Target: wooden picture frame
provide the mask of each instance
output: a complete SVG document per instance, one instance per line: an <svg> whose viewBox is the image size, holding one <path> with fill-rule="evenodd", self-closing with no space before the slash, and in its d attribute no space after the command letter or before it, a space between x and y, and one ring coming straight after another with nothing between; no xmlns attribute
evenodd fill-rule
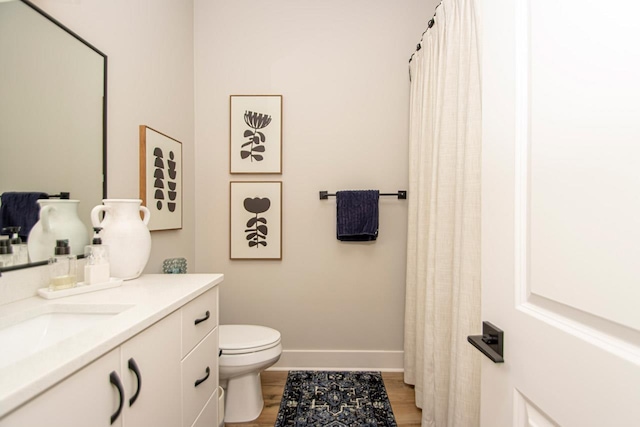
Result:
<svg viewBox="0 0 640 427"><path fill-rule="evenodd" d="M249 182L245 181L231 181L230 186L230 260L246 259L257 260L282 260L282 181Z"/></svg>
<svg viewBox="0 0 640 427"><path fill-rule="evenodd" d="M282 95L230 95L230 174L282 174Z"/></svg>
<svg viewBox="0 0 640 427"><path fill-rule="evenodd" d="M148 227L150 231L182 229L182 213L183 207L182 198L182 146L181 142L145 125L139 125L140 149L139 155L140 169L140 196L143 205L147 207L151 213Z"/></svg>

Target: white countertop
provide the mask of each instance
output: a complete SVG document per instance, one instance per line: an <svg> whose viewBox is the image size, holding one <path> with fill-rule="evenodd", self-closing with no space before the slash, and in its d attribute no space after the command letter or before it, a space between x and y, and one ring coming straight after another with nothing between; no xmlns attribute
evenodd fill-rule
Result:
<svg viewBox="0 0 640 427"><path fill-rule="evenodd" d="M159 274L155 275L145 275L137 279L125 282L120 287L51 300L47 300L36 296L0 306L0 322L9 317L50 304L95 304L134 305L124 311L15 363L0 369L0 418L11 411L98 358L195 298L222 282L224 276L220 274ZM0 341L0 351L5 346Z"/></svg>

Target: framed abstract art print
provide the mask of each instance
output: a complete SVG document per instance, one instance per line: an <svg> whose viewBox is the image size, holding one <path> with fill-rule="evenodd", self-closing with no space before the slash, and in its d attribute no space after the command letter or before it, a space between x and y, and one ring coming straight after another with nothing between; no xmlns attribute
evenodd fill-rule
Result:
<svg viewBox="0 0 640 427"><path fill-rule="evenodd" d="M230 95L230 174L282 174L282 95Z"/></svg>
<svg viewBox="0 0 640 427"><path fill-rule="evenodd" d="M278 181L264 182L247 182L231 181L230 186L230 260L244 259L277 260L282 259L282 182Z"/></svg>
<svg viewBox="0 0 640 427"><path fill-rule="evenodd" d="M143 205L149 209L151 215L148 225L150 231L180 229L182 228L182 145L179 141L145 125L139 125L140 139L140 196Z"/></svg>

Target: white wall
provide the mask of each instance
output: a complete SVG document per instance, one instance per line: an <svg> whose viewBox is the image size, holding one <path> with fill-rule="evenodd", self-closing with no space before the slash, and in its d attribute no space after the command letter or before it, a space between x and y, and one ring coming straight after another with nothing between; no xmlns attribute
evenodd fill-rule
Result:
<svg viewBox="0 0 640 427"><path fill-rule="evenodd" d="M335 198L319 201L318 190L371 189L393 192L407 187L408 106L409 102L408 60L433 13L437 1L341 0L239 0L231 2L195 0L196 200L196 261L198 272L223 272L226 277L221 289L221 323L257 323L280 329L285 350L341 350L402 351L403 332L407 202L389 197L380 199L380 236L375 243L340 243L335 236ZM230 94L283 94L283 175L229 175L229 98ZM229 184L231 180L283 180L283 261L229 261Z"/></svg>
<svg viewBox="0 0 640 427"><path fill-rule="evenodd" d="M163 258L186 255L191 272L220 272L227 275L221 289L221 322L262 323L282 331L285 350L402 351L406 230L406 201L382 197L379 240L371 244L341 243L335 239L335 199L318 201L318 191L373 188L393 192L407 187L408 93L408 60L438 1L340 0L238 0L231 2L204 0L86 0L71 2L35 1L109 56L108 177L109 197L138 198L138 124L147 124L184 142L184 230L153 233L152 256L146 272L159 272ZM228 174L228 106L229 94L282 94L284 98L284 174L252 177ZM282 180L284 184L283 261L230 261L228 250L228 195L229 180Z"/></svg>
<svg viewBox="0 0 640 427"><path fill-rule="evenodd" d="M138 126L142 124L150 126L182 142L184 164L183 189L184 194L183 230L152 232L152 253L145 272L161 272L162 260L171 257L187 257L190 271L194 271L194 170L193 33L193 0L91 0L71 1L33 0L36 4L108 56L108 168L107 172L108 198L139 198L139 182L138 167L139 139Z"/></svg>

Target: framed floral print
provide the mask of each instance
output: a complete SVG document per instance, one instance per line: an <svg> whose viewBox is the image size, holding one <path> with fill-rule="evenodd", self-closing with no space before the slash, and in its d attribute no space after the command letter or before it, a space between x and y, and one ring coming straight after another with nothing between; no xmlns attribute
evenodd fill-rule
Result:
<svg viewBox="0 0 640 427"><path fill-rule="evenodd" d="M282 174L282 95L230 95L230 174Z"/></svg>
<svg viewBox="0 0 640 427"><path fill-rule="evenodd" d="M149 209L151 215L148 225L149 231L182 229L182 146L181 142L145 125L139 125L140 147L139 160L140 172L140 196L143 205Z"/></svg>
<svg viewBox="0 0 640 427"><path fill-rule="evenodd" d="M243 259L262 260L282 260L282 181L261 182L231 181L230 186L230 259L235 260Z"/></svg>

